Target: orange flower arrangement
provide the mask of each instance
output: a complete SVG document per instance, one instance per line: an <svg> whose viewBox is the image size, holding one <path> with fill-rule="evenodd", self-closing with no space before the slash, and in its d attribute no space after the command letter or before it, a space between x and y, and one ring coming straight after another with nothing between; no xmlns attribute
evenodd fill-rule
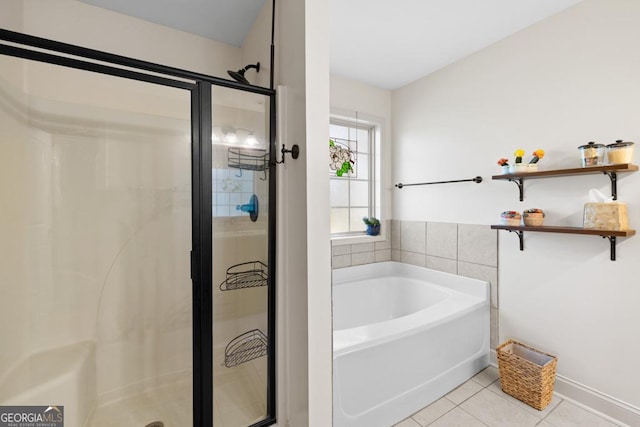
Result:
<svg viewBox="0 0 640 427"><path fill-rule="evenodd" d="M533 156L529 163L532 164L533 164L537 163L539 159L543 158L545 154L544 150L540 149L535 150L532 155Z"/></svg>

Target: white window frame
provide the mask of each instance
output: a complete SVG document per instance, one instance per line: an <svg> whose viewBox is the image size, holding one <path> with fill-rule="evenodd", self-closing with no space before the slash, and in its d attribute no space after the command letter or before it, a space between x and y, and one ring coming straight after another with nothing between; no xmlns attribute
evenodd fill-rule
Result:
<svg viewBox="0 0 640 427"><path fill-rule="evenodd" d="M381 123L370 120L364 120L356 116L353 117L330 115L330 125L347 126L353 128L369 130L368 151L368 159L369 176L366 180L368 183L368 196L369 200L367 217L374 216L380 220L380 213L379 192L380 178L379 163L380 133ZM336 239L368 237L365 231L346 231L348 232L331 233L331 238ZM329 173L330 180L347 180L352 179L348 176L344 177L336 177L334 170ZM349 193L348 198L349 202L347 208L352 209L351 202L351 198ZM348 214L349 221L351 221L351 214ZM356 169L358 160L356 157ZM352 226L349 222L349 230ZM334 138L331 134L329 138ZM362 142L358 140L358 145Z"/></svg>

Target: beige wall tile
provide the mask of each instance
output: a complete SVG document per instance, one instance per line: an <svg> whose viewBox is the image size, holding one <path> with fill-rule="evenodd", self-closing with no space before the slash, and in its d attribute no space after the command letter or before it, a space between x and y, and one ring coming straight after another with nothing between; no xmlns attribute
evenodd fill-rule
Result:
<svg viewBox="0 0 640 427"><path fill-rule="evenodd" d="M418 266L422 267L426 267L426 256L423 254L415 253L413 252L401 251L401 262Z"/></svg>
<svg viewBox="0 0 640 427"><path fill-rule="evenodd" d="M391 261L391 249L384 249L382 250L376 250L375 253L375 262L380 262Z"/></svg>
<svg viewBox="0 0 640 427"><path fill-rule="evenodd" d="M345 255L337 255L332 257L332 268L340 268L349 267L352 265L351 262L351 256L352 255L349 254Z"/></svg>
<svg viewBox="0 0 640 427"><path fill-rule="evenodd" d="M426 253L426 223L421 221L401 221L401 243L400 247L402 251L424 254Z"/></svg>
<svg viewBox="0 0 640 427"><path fill-rule="evenodd" d="M402 262L401 255L401 251L398 249L392 249L391 252L392 261Z"/></svg>
<svg viewBox="0 0 640 427"><path fill-rule="evenodd" d="M497 230L493 230L487 225L480 225L458 224L458 260L461 261L490 266L497 267Z"/></svg>
<svg viewBox="0 0 640 427"><path fill-rule="evenodd" d="M378 242L375 242L375 250L391 249L391 242L389 238L386 239L386 240Z"/></svg>
<svg viewBox="0 0 640 427"><path fill-rule="evenodd" d="M459 275L485 281L490 282L491 288L491 306L495 308L499 308L498 289L498 271L497 267L490 267L488 266L458 261L458 273Z"/></svg>
<svg viewBox="0 0 640 427"><path fill-rule="evenodd" d="M426 250L427 255L431 255L443 258L453 259L453 260L457 259L457 252L458 238L457 234L458 230L458 225L454 223L447 223L427 222L426 229L426 239L427 243Z"/></svg>
<svg viewBox="0 0 640 427"><path fill-rule="evenodd" d="M351 252L351 245L341 245L337 246L333 246L332 249L332 254L333 256L350 254Z"/></svg>
<svg viewBox="0 0 640 427"><path fill-rule="evenodd" d="M351 253L357 253L374 251L375 250L375 246L373 242L369 243L367 243L355 244L351 245Z"/></svg>
<svg viewBox="0 0 640 427"><path fill-rule="evenodd" d="M427 255L426 258L426 267L431 269L445 272L453 274L457 274L457 263L455 260Z"/></svg>
<svg viewBox="0 0 640 427"><path fill-rule="evenodd" d="M499 339L499 312L497 308L491 308L490 315L490 346L493 350L500 344Z"/></svg>
<svg viewBox="0 0 640 427"><path fill-rule="evenodd" d="M368 252L363 252L355 253L351 255L351 259L352 265L360 265L372 263L375 261L374 253L375 252L372 251Z"/></svg>
<svg viewBox="0 0 640 427"><path fill-rule="evenodd" d="M391 220L391 245L392 249L400 249L401 243L401 221L399 220Z"/></svg>

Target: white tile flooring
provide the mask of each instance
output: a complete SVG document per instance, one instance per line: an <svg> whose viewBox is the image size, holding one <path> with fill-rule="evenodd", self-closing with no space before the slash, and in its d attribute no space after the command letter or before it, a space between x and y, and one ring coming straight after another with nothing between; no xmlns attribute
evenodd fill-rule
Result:
<svg viewBox="0 0 640 427"><path fill-rule="evenodd" d="M496 367L489 367L484 370L445 396L399 423L394 427L488 427L526 427L530 426L547 427L612 427L618 425L570 402L554 396L553 400L543 411L539 411L502 392Z"/></svg>

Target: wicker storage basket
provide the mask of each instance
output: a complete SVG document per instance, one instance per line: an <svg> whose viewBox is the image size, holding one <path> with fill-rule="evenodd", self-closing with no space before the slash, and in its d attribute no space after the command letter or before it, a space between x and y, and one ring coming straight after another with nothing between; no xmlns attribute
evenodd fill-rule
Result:
<svg viewBox="0 0 640 427"><path fill-rule="evenodd" d="M516 341L509 340L496 348L502 391L522 401L536 409L542 410L552 401L557 364L557 357L539 351Z"/></svg>

